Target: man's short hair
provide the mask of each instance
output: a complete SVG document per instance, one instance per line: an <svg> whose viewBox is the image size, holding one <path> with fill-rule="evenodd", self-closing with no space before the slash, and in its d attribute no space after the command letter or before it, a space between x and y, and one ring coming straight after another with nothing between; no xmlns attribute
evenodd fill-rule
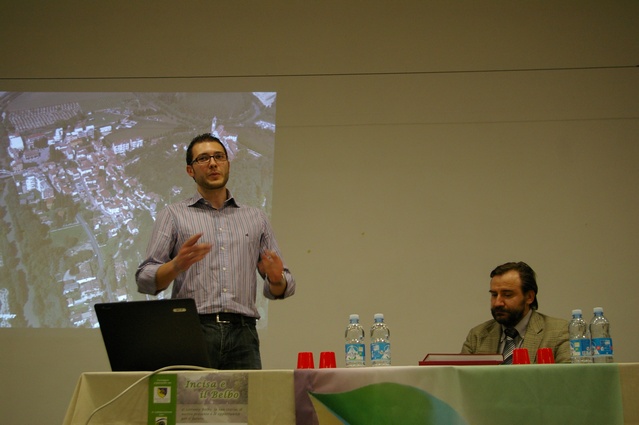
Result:
<svg viewBox="0 0 639 425"><path fill-rule="evenodd" d="M214 136L210 133L204 133L193 138L188 147L186 153L186 161L187 165L191 165L193 161L193 157L192 150L193 146L199 143L206 142L216 142L220 144L224 150L225 155L228 157L228 152L227 154L226 146L222 143L220 139Z"/></svg>
<svg viewBox="0 0 639 425"><path fill-rule="evenodd" d="M533 269L527 263L519 261L521 262L509 262L496 267L490 274L491 279L495 276L500 276L512 270L518 271L520 277L522 288L522 293L526 293L529 291L533 291L535 295L534 299L530 306L534 310L538 310L538 303L537 298L538 288L536 280L536 275Z"/></svg>

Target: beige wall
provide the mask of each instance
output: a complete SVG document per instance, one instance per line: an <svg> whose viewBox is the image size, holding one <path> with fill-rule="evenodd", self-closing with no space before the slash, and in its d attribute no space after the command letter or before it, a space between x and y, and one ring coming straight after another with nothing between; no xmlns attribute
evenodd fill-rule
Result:
<svg viewBox="0 0 639 425"><path fill-rule="evenodd" d="M489 318L488 273L494 266L509 260L525 260L538 272L540 312L568 319L571 309L603 306L612 323L617 361L639 361L637 255L639 248L639 67L639 3L635 1L455 1L350 1L294 2L289 0L253 1L129 1L93 2L64 0L56 2L3 2L0 17L0 91L277 91L277 139L272 219L281 248L298 281L298 294L289 300L269 304L269 327L262 335L265 368L293 368L297 350L342 352L342 333L350 313L359 313L368 327L375 312L384 312L392 331L393 364L413 365L427 353L458 351L470 327ZM109 369L98 330L4 329L0 331L0 407L8 424L60 423L80 372Z"/></svg>

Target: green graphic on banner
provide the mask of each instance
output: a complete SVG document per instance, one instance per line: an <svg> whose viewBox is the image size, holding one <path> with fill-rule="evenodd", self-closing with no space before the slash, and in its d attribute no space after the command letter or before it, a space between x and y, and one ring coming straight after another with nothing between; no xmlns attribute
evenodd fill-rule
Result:
<svg viewBox="0 0 639 425"><path fill-rule="evenodd" d="M153 375L149 378L149 389L148 416L147 425L176 425L176 419L177 381L177 375L173 374L159 374Z"/></svg>
<svg viewBox="0 0 639 425"><path fill-rule="evenodd" d="M611 425L622 425L624 421L619 370L617 364L595 364L589 365L552 364L542 365L431 367L417 371L412 368L382 368L373 375L354 371L347 373L307 370L296 371L297 424L333 424L337 423L354 425L397 424L426 425L497 425L530 424L556 425L593 423ZM306 400L310 401L312 410L305 407Z"/></svg>
<svg viewBox="0 0 639 425"><path fill-rule="evenodd" d="M417 388L405 385L393 383L380 383L366 386L355 390L342 393L330 394L311 393L311 395L320 401L343 421L347 424L387 424L396 423L416 425L432 425L436 424L459 425L467 425L466 421L448 404Z"/></svg>

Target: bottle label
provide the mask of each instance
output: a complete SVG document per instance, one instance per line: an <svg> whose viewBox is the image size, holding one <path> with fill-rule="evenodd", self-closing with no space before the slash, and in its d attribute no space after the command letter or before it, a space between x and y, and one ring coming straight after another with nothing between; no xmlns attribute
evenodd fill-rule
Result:
<svg viewBox="0 0 639 425"><path fill-rule="evenodd" d="M390 343L386 342L378 342L374 343L371 343L371 360L372 362L381 360L390 361L391 357L390 347Z"/></svg>
<svg viewBox="0 0 639 425"><path fill-rule="evenodd" d="M592 347L593 355L613 355L613 349L612 342L611 338L592 338Z"/></svg>
<svg viewBox="0 0 639 425"><path fill-rule="evenodd" d="M363 364L365 360L365 344L357 344L347 343L345 346L345 351L346 357L345 359L347 364Z"/></svg>
<svg viewBox="0 0 639 425"><path fill-rule="evenodd" d="M590 340L585 338L583 339L576 339L570 340L571 352L571 357L590 356Z"/></svg>

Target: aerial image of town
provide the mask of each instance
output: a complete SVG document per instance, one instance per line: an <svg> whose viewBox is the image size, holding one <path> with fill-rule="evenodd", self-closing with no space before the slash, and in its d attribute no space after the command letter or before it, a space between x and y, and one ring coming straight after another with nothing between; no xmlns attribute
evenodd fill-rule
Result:
<svg viewBox="0 0 639 425"><path fill-rule="evenodd" d="M92 306L97 303L155 299L136 292L135 270L143 259L155 217L166 204L192 196L196 187L186 172L185 152L190 140L198 134L211 132L223 141L233 164L229 188L239 202L260 207L270 216L275 138L275 92L234 93L70 93L0 92L0 315L0 327L94 328L99 326ZM258 298L258 307L265 317L266 300ZM170 297L170 289L157 297Z"/></svg>

